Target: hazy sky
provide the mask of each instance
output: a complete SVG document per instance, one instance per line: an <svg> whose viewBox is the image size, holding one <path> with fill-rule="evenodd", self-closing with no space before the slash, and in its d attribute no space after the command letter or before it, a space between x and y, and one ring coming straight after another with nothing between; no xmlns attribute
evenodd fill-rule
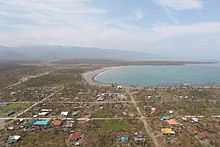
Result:
<svg viewBox="0 0 220 147"><path fill-rule="evenodd" d="M49 45L71 45L91 47L110 48L126 50L146 51L147 52L160 53L176 55L189 55L189 53L193 56L197 55L203 57L211 57L216 58L220 57L220 0L0 0L0 45L13 46L46 44Z"/></svg>

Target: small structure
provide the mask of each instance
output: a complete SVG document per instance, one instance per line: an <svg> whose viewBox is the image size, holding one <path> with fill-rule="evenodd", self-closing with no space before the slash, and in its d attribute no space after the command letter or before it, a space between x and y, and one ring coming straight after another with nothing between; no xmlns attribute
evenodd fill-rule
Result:
<svg viewBox="0 0 220 147"><path fill-rule="evenodd" d="M155 113L156 112L156 108L155 107L151 107L151 113Z"/></svg>
<svg viewBox="0 0 220 147"><path fill-rule="evenodd" d="M169 120L170 118L170 116L164 116L163 115L162 120Z"/></svg>
<svg viewBox="0 0 220 147"><path fill-rule="evenodd" d="M192 122L197 123L198 123L199 119L198 121L198 118L193 117L192 120Z"/></svg>
<svg viewBox="0 0 220 147"><path fill-rule="evenodd" d="M77 141L82 138L81 137L81 136L77 134L73 133L71 134L70 135L68 139L70 141Z"/></svg>
<svg viewBox="0 0 220 147"><path fill-rule="evenodd" d="M64 127L67 128L72 128L74 125L74 121L66 121L66 123Z"/></svg>
<svg viewBox="0 0 220 147"><path fill-rule="evenodd" d="M172 119L168 119L170 120L165 120L167 121L169 125L179 125L179 124L176 120Z"/></svg>
<svg viewBox="0 0 220 147"><path fill-rule="evenodd" d="M122 89L122 86L118 85L117 87L118 89Z"/></svg>
<svg viewBox="0 0 220 147"><path fill-rule="evenodd" d="M36 121L38 121L36 119L33 119L29 120L20 126L26 127L29 127L30 126Z"/></svg>
<svg viewBox="0 0 220 147"><path fill-rule="evenodd" d="M6 144L12 144L17 142L20 138L20 136L18 135L12 135L14 136L10 136L7 141Z"/></svg>
<svg viewBox="0 0 220 147"><path fill-rule="evenodd" d="M74 116L78 116L80 112L81 111L75 111L71 114Z"/></svg>
<svg viewBox="0 0 220 147"><path fill-rule="evenodd" d="M5 107L9 105L9 103L7 102L1 102L1 106L5 106Z"/></svg>
<svg viewBox="0 0 220 147"><path fill-rule="evenodd" d="M183 117L180 118L184 121L187 121L187 118L183 116Z"/></svg>
<svg viewBox="0 0 220 147"><path fill-rule="evenodd" d="M97 98L97 101L104 101L104 97L101 96Z"/></svg>
<svg viewBox="0 0 220 147"><path fill-rule="evenodd" d="M146 140L143 133L142 132L139 132L135 133L136 137L134 138L135 142L139 141L142 142L140 141L145 141Z"/></svg>
<svg viewBox="0 0 220 147"><path fill-rule="evenodd" d="M171 110L170 109L169 114L173 114L173 111Z"/></svg>
<svg viewBox="0 0 220 147"><path fill-rule="evenodd" d="M60 126L62 123L62 121L57 119L55 120L53 120L52 123L54 126Z"/></svg>
<svg viewBox="0 0 220 147"><path fill-rule="evenodd" d="M15 113L14 110L7 110L9 111L5 112L3 116L7 117Z"/></svg>
<svg viewBox="0 0 220 147"><path fill-rule="evenodd" d="M45 117L48 113L49 112L41 112L37 114L39 115L37 116L41 116Z"/></svg>
<svg viewBox="0 0 220 147"><path fill-rule="evenodd" d="M129 136L121 136L120 139L121 142L128 142L129 140Z"/></svg>
<svg viewBox="0 0 220 147"><path fill-rule="evenodd" d="M61 116L66 116L67 117L68 116L68 112L61 112Z"/></svg>
<svg viewBox="0 0 220 147"><path fill-rule="evenodd" d="M174 130L173 132L171 128L162 128L161 131L164 135L170 134L174 135L175 134Z"/></svg>
<svg viewBox="0 0 220 147"><path fill-rule="evenodd" d="M16 95L16 92L12 91L10 94L10 96Z"/></svg>
<svg viewBox="0 0 220 147"><path fill-rule="evenodd" d="M197 132L197 135L200 140L204 140L209 138L208 135L209 134L205 131L201 132Z"/></svg>
<svg viewBox="0 0 220 147"><path fill-rule="evenodd" d="M45 126L49 124L49 120L37 120L39 121L35 121L33 124L37 126Z"/></svg>

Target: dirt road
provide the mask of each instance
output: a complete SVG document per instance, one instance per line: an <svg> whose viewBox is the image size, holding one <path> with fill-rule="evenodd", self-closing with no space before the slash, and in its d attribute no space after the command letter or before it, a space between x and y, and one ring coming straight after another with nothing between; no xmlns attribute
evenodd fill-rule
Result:
<svg viewBox="0 0 220 147"><path fill-rule="evenodd" d="M143 115L140 109L137 104L137 103L130 92L129 89L126 89L127 94L130 96L132 103L133 101L134 106L136 109L140 117L140 119L143 123L146 131L149 135L153 141L153 142L156 147L160 147L162 145L160 145L155 137L150 130L151 130L151 128L147 122L145 117Z"/></svg>

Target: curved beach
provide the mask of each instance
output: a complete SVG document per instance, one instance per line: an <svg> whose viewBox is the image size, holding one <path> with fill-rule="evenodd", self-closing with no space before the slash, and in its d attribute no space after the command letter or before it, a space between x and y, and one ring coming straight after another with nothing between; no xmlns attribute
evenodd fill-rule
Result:
<svg viewBox="0 0 220 147"><path fill-rule="evenodd" d="M109 67L105 67L97 70L87 72L83 74L83 76L86 82L87 81L90 85L108 86L112 85L108 83L103 83L99 81L95 81L97 80L95 78L100 75L106 72L107 71L111 70L112 68L121 67L119 66L113 66ZM197 85L189 84L190 87L195 87L199 88L197 87L204 88L219 87L219 84L213 83L215 84L199 84ZM164 87L162 88L169 87L176 87L176 85L173 86L171 85L167 85L163 86L160 85L156 86L152 86L155 87ZM177 85L177 86L181 87L187 84L182 83L184 84ZM122 85L125 87L131 87L131 86L132 85ZM135 85L135 87L142 87L144 86L141 86ZM133 88L134 86L132 86Z"/></svg>
<svg viewBox="0 0 220 147"><path fill-rule="evenodd" d="M96 81L95 82L95 77L107 71L112 69L114 67L106 67L104 68L103 68L92 71L87 72L83 74L84 79L91 85L96 85L109 86L109 84L104 83Z"/></svg>

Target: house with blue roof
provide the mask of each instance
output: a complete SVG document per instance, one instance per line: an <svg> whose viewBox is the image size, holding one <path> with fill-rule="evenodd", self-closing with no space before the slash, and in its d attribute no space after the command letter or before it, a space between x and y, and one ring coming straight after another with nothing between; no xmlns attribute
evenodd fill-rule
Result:
<svg viewBox="0 0 220 147"><path fill-rule="evenodd" d="M44 125L44 126L49 124L49 120L40 120L36 121L32 124L39 126Z"/></svg>
<svg viewBox="0 0 220 147"><path fill-rule="evenodd" d="M121 142L128 142L129 138L129 136L121 136L120 139Z"/></svg>

